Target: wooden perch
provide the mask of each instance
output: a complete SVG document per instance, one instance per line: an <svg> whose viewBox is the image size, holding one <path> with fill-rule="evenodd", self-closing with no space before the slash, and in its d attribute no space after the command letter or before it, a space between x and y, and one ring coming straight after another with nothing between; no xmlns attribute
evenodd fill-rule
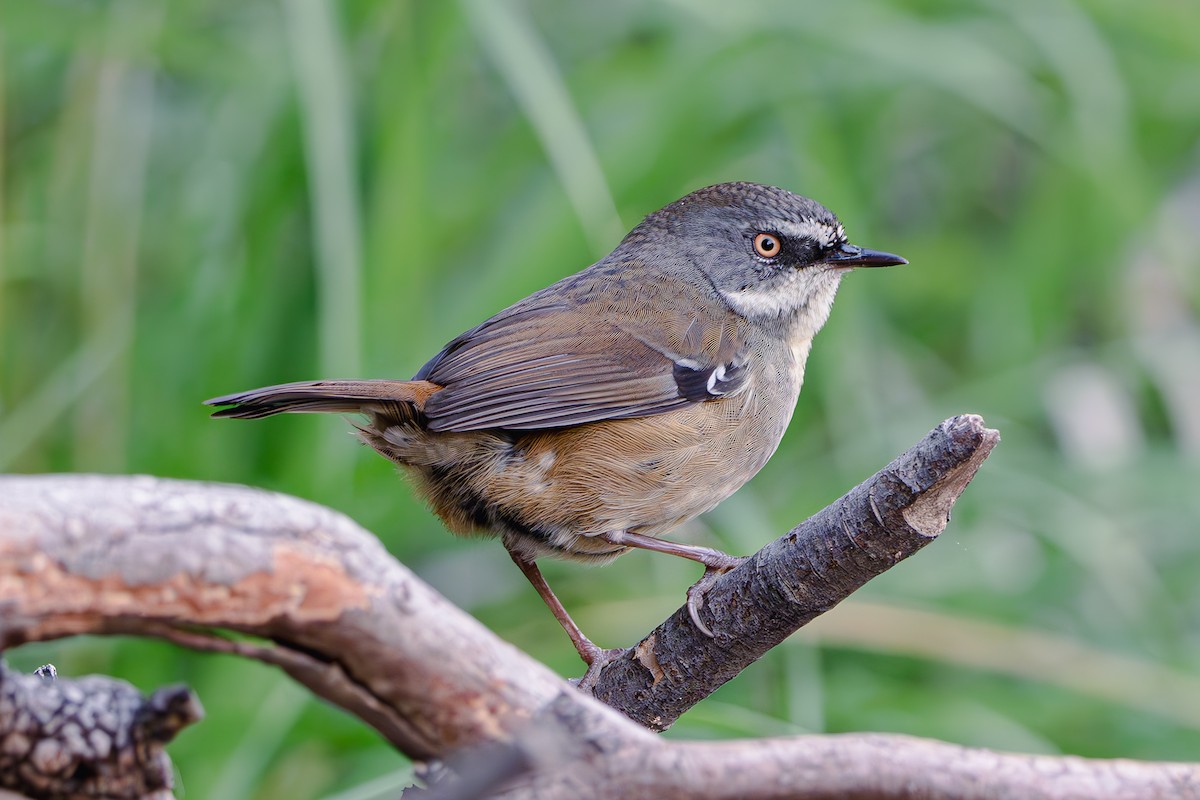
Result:
<svg viewBox="0 0 1200 800"><path fill-rule="evenodd" d="M998 439L976 416L949 420L874 477L722 578L706 595L704 615L715 636L699 638L681 610L624 656L589 677L590 689L613 706L601 704L486 630L390 557L375 538L338 513L297 499L240 487L129 477L59 476L0 478L0 648L82 633L135 633L165 638L196 649L237 653L278 665L320 696L359 716L414 760L445 759L466 748L487 748L496 758L459 761L497 765L485 776L467 774L474 797L510 783L506 797L559 797L964 798L1008 796L1022 798L1200 796L1200 766L1000 755L896 735L823 736L716 743L664 741L612 709L659 729L797 628L920 547L943 529L952 504ZM217 634L221 628L252 635L259 641L232 641Z"/></svg>
<svg viewBox="0 0 1200 800"><path fill-rule="evenodd" d="M870 479L760 551L737 568L721 577L706 595L702 614L714 636L706 636L692 624L684 607L619 658L585 679L584 689L652 730L664 730L682 714L811 620L835 606L868 581L924 547L946 527L952 506L999 439L997 432L984 427L980 417L967 415L948 420Z"/></svg>

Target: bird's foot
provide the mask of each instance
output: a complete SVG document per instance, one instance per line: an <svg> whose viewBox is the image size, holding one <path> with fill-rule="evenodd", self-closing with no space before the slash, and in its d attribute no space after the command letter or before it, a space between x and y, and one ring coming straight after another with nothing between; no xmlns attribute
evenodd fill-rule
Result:
<svg viewBox="0 0 1200 800"><path fill-rule="evenodd" d="M587 666L584 675L577 679L570 679L569 682L585 692L590 692L598 679L601 672L607 665L624 655L627 651L621 648L609 649L600 648L589 641L590 648L586 656L581 648L580 654Z"/></svg>
<svg viewBox="0 0 1200 800"><path fill-rule="evenodd" d="M708 637L713 638L713 633L701 619L699 613L703 605L705 596L719 577L735 568L748 559L721 553L717 553L714 557L704 560L705 572L701 579L689 588L687 592L687 607L690 619L699 631Z"/></svg>

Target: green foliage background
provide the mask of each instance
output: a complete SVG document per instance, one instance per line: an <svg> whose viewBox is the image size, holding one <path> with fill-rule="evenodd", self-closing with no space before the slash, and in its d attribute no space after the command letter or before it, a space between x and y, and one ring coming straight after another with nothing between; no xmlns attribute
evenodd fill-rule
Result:
<svg viewBox="0 0 1200 800"><path fill-rule="evenodd" d="M132 472L260 485L338 507L383 538L390 550L507 639L569 675L580 671L568 642L496 543L450 538L383 460L353 443L339 419L297 416L250 423L210 421L198 403L213 394L314 377L407 377L449 338L520 297L599 258L643 215L701 185L737 178L777 184L817 198L839 213L855 242L904 254L912 266L851 276L810 361L807 387L781 451L755 481L684 535L735 552L750 552L870 474L948 415L977 411L1005 437L937 543L879 579L687 715L669 736L724 737L849 730L899 731L1015 750L1189 760L1200 756L1200 491L1200 8L1194 2L1101 0L802 0L347 2L79 1L1 2L0 470ZM407 764L361 724L309 698L270 669L146 642L103 639L27 647L6 655L22 669L52 659L63 674L109 671L147 688L185 680L199 690L210 717L171 748L188 797L379 797L406 780ZM653 554L632 554L604 571L551 563L545 571L585 630L605 646L627 645L678 605L696 569Z"/></svg>

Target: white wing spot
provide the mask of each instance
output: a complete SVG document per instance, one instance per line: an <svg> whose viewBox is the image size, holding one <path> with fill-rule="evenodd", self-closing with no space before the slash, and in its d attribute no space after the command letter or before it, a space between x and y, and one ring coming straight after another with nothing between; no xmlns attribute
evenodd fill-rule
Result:
<svg viewBox="0 0 1200 800"><path fill-rule="evenodd" d="M725 366L722 364L716 367L709 375L706 386L707 392L712 395L720 395L725 392L716 390L716 385L725 379Z"/></svg>

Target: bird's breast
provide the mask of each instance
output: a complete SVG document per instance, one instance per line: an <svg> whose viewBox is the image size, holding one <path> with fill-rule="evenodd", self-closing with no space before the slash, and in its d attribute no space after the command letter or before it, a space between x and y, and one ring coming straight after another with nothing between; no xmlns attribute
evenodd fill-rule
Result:
<svg viewBox="0 0 1200 800"><path fill-rule="evenodd" d="M518 437L513 446L520 455L496 476L487 494L506 507L520 509L520 516L551 535L557 555L584 556L596 548L586 537L607 531L624 530L653 535L662 534L718 504L756 474L775 451L790 420L800 385L802 366L785 350L778 359L767 359L757 365L746 387L727 397L644 418L603 421L561 430L532 432Z"/></svg>
<svg viewBox="0 0 1200 800"><path fill-rule="evenodd" d="M775 452L793 413L802 381L807 342L793 345L776 338L773 348L752 349L746 383L728 396L645 417L602 421L570 427L506 433L473 432L453 434L410 431L421 440L405 448L423 454L424 465L410 454L397 453L391 457L417 471L424 495L453 530L498 533L531 556L549 555L586 560L607 560L622 551L594 536L607 531L623 530L659 536L717 505L754 476ZM397 430L390 436L397 448L405 442Z"/></svg>

